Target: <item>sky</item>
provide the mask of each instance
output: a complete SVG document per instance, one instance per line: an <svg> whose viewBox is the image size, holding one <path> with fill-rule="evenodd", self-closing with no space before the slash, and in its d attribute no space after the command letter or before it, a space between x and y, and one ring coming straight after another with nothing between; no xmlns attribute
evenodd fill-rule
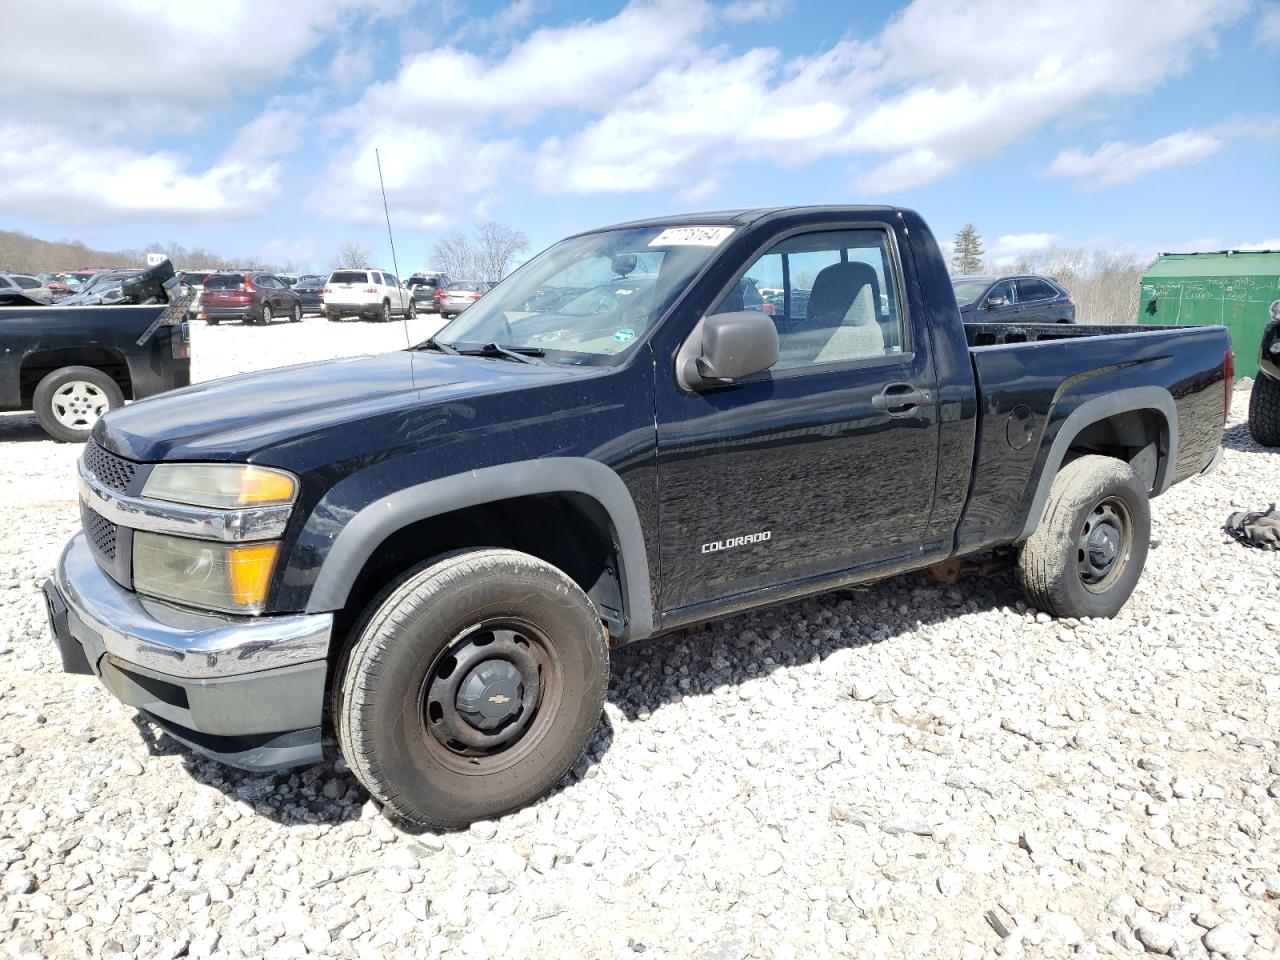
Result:
<svg viewBox="0 0 1280 960"><path fill-rule="evenodd" d="M888 203L920 210L942 242L973 221L995 263L1056 243L1152 257L1156 251L1280 246L1280 1L1257 0L920 0L898 5L867 0L637 0L633 2L400 0L191 0L43 0L6 11L6 33L33 41L6 45L0 80L0 227L117 250L163 241L323 271L344 241L364 244L379 267L391 268L375 154L380 158L401 274L428 268L431 247L445 233L491 219L523 229L534 252L571 233L630 219L689 211L812 203Z"/></svg>

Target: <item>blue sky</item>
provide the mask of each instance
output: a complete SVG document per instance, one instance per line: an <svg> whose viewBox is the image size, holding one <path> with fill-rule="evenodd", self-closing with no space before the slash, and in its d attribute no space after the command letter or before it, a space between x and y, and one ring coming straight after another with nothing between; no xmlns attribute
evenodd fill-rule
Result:
<svg viewBox="0 0 1280 960"><path fill-rule="evenodd" d="M1152 255L1158 250L1280 244L1280 3L1243 0L1053 0L916 0L908 4L798 0L652 0L628 4L533 0L491 3L312 0L173 4L162 0L46 0L6 14L20 36L59 36L59 43L10 46L0 65L0 227L109 247L138 247L156 239L323 270L343 241L361 242L390 267L373 151L381 152L402 273L427 267L431 245L445 232L491 218L522 228L536 250L570 232L650 214L796 203L894 203L920 209L944 241L966 220L976 223L996 260L1054 243Z"/></svg>

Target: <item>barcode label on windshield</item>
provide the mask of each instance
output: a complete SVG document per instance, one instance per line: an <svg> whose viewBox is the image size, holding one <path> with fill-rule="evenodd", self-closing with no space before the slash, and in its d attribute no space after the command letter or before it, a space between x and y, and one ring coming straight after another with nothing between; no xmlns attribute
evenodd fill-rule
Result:
<svg viewBox="0 0 1280 960"><path fill-rule="evenodd" d="M676 246L681 245L704 246L717 246L733 233L734 228L726 226L684 226L663 230L659 235L649 242L648 246Z"/></svg>

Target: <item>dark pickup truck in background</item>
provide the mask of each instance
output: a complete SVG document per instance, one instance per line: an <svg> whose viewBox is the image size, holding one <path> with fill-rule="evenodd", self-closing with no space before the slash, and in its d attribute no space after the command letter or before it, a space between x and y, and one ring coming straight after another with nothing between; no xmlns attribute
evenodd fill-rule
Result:
<svg viewBox="0 0 1280 960"><path fill-rule="evenodd" d="M0 305L0 411L32 410L45 433L63 442L85 442L99 417L129 400L141 399L191 383L189 329L177 304L180 297L171 266L167 263L127 279L118 295L119 305Z"/></svg>
<svg viewBox="0 0 1280 960"><path fill-rule="evenodd" d="M65 670L91 674L178 740L231 764L257 770L318 761L331 731L355 774L393 816L445 828L507 812L546 793L582 754L599 720L613 646L763 605L995 551L1012 552L1029 602L1060 617L1114 616L1136 586L1148 552L1151 498L1215 464L1233 377L1226 329L961 323L946 264L926 223L913 211L883 207L810 207L731 212L634 222L569 238L531 260L434 338L405 351L291 367L202 384L112 412L98 424L79 464L85 531L70 542L45 593ZM745 277L777 293L771 314L744 309Z"/></svg>

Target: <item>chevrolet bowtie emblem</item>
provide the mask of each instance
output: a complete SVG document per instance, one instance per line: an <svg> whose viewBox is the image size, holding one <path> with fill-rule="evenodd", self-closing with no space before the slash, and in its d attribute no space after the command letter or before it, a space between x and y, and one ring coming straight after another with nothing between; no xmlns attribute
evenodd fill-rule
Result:
<svg viewBox="0 0 1280 960"><path fill-rule="evenodd" d="M489 702L500 705L504 704L509 701L510 698L505 695L499 694L489 698Z"/></svg>

